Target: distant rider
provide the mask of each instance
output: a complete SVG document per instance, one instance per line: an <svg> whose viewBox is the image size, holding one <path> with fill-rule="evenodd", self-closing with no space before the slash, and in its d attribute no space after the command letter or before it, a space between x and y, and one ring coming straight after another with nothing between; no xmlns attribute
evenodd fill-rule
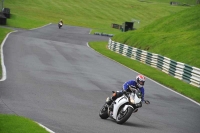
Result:
<svg viewBox="0 0 200 133"><path fill-rule="evenodd" d="M62 23L63 26L63 20L61 18L59 23Z"/></svg>
<svg viewBox="0 0 200 133"><path fill-rule="evenodd" d="M111 98L108 98L110 99L106 102L110 107L111 112L113 108L111 104L112 104L113 101L120 97L126 92L132 92L133 89L139 89L141 91L142 95L142 102L141 102L139 107L142 107L142 103L144 100L144 88L143 88L145 81L145 77L142 75L140 74L136 76L136 80L130 80L124 83L123 86L122 90L118 91L117 91L114 93L113 94ZM135 109L134 112L137 112L138 110L139 109Z"/></svg>

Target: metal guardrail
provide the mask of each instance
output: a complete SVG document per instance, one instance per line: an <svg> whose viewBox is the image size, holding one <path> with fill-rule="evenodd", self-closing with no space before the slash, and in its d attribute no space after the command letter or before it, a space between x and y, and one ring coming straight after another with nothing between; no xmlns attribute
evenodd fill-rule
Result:
<svg viewBox="0 0 200 133"><path fill-rule="evenodd" d="M181 80L185 81L190 84L200 88L200 69L180 62L177 62L166 57L156 54L152 53L142 50L132 47L131 47L127 45L112 41L113 40L109 39L108 46L109 49L123 55L135 60L137 60L145 64L147 64L155 68L157 68L164 72L173 76Z"/></svg>
<svg viewBox="0 0 200 133"><path fill-rule="evenodd" d="M3 5L4 1L5 0L1 0L0 7L0 12L2 12L4 7Z"/></svg>
<svg viewBox="0 0 200 133"><path fill-rule="evenodd" d="M104 36L113 37L115 35L111 34L103 33L95 32L94 35L99 35Z"/></svg>

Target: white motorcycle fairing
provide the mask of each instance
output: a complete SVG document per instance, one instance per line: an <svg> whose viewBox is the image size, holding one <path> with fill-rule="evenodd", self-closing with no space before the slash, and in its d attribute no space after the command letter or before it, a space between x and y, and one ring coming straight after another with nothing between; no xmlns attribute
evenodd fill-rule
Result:
<svg viewBox="0 0 200 133"><path fill-rule="evenodd" d="M132 114L134 112L138 110L136 109L142 107L142 103L141 101L142 95L140 91L141 90L136 89L134 90L131 91L133 92L123 92L123 95L115 100L116 101L113 101L111 105L109 104L108 103L108 102L110 98L108 97L105 104L103 106L100 110L99 115L102 119L107 119L109 117L113 119L118 123L116 124L122 124L128 120ZM151 103L147 100L145 100L143 101L147 104L149 104Z"/></svg>
<svg viewBox="0 0 200 133"><path fill-rule="evenodd" d="M129 99L124 95L118 98L114 101L113 112L112 116L115 120L117 117L118 111L120 107L124 104L129 102ZM124 112L128 107L134 108L130 105L125 105L123 108Z"/></svg>

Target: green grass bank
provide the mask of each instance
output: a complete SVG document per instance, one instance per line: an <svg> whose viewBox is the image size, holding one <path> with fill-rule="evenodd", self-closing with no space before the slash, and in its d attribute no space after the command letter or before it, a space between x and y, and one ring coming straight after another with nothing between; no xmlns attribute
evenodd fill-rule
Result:
<svg viewBox="0 0 200 133"><path fill-rule="evenodd" d="M140 24L135 26L139 28L149 24L162 17L167 16L188 8L183 6L170 6L170 0L164 0L160 1L156 0L114 0L116 1L110 0L86 0L82 1L68 0L34 0L35 1L27 0L20 1L18 0L10 0L4 2L5 7L9 7L11 10L11 18L13 19L8 19L8 26L18 27L23 28L29 28L38 27L46 24L51 22L56 24L62 17L64 24L77 26L88 27L93 29L96 31L102 32L120 33L120 30L112 29L111 27L111 23L117 23L121 24L125 21L130 21L134 19L140 20ZM187 0L191 5L196 0ZM186 0L179 0L182 1L186 1Z"/></svg>
<svg viewBox="0 0 200 133"><path fill-rule="evenodd" d="M50 133L48 132L43 128L39 126L38 125L38 124L32 121L32 120L21 116L13 115L0 114L0 132L3 133Z"/></svg>
<svg viewBox="0 0 200 133"><path fill-rule="evenodd" d="M200 47L200 41L199 43L200 37L200 18L199 14L200 10L200 4L199 6L195 6L171 15L161 18L146 26L138 30L126 32L126 33L117 34L117 35L113 37L113 40L125 44L154 53L170 58L176 61L182 62L187 64L193 66L200 68L200 53L199 55Z"/></svg>

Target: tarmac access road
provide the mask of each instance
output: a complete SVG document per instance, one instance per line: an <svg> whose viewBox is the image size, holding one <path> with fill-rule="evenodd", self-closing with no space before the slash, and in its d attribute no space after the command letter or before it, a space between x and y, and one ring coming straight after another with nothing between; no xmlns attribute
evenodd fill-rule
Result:
<svg viewBox="0 0 200 133"><path fill-rule="evenodd" d="M7 80L0 82L0 113L11 114L15 114L27 117L38 122L57 133L122 133L120 132L132 133L199 133L200 129L200 106L181 96L171 91L151 80L147 78L145 85L145 99L149 100L151 104L146 106L144 103L137 113L134 113L126 123L121 126L111 119L104 120L99 117L99 111L108 96L110 96L112 90L120 90L124 82L135 77L137 73L99 54L86 45L88 41L108 41L108 37L89 34L90 29L80 27L68 26L64 25L60 30L55 23L41 28L32 30L22 30L17 32L11 33L5 42L4 47L4 60L7 72Z"/></svg>

